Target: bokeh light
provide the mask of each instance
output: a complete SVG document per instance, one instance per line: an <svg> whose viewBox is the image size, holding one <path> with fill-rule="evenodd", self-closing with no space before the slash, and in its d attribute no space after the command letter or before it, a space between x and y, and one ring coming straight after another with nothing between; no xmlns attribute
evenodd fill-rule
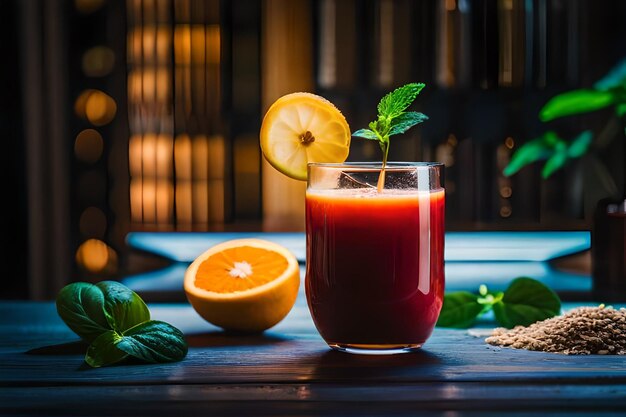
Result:
<svg viewBox="0 0 626 417"><path fill-rule="evenodd" d="M117 106L114 100L108 95L100 90L92 89L87 89L82 91L75 101L74 108L76 115L87 120L95 126L102 126L112 121L115 116L117 110Z"/></svg>
<svg viewBox="0 0 626 417"><path fill-rule="evenodd" d="M77 116L86 119L86 114L85 110L87 101L90 96L95 90L91 89L86 89L81 92L77 98L74 105L74 109Z"/></svg>
<svg viewBox="0 0 626 417"><path fill-rule="evenodd" d="M103 241L98 239L88 239L79 246L76 253L76 261L79 266L92 273L97 273L112 272L116 270L117 266L117 253Z"/></svg>
<svg viewBox="0 0 626 417"><path fill-rule="evenodd" d="M88 121L96 126L101 126L111 122L115 115L117 110L117 106L114 100L110 96L103 92L98 90L93 90L86 100L85 107L85 114Z"/></svg>
<svg viewBox="0 0 626 417"><path fill-rule="evenodd" d="M90 77L100 77L108 75L113 69L115 62L115 55L111 48L101 46L97 46L87 50L82 57L82 69L85 74Z"/></svg>
<svg viewBox="0 0 626 417"><path fill-rule="evenodd" d="M103 139L99 132L93 129L85 129L78 134L75 140L74 148L75 156L80 160L86 163L94 163L98 161L102 155L104 146Z"/></svg>

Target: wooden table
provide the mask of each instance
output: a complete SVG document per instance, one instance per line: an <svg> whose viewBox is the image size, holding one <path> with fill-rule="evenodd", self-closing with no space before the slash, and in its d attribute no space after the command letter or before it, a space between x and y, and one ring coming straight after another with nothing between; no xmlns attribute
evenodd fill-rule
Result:
<svg viewBox="0 0 626 417"><path fill-rule="evenodd" d="M20 302L0 302L0 415L50 415L115 416L195 415L204 416L322 415L326 416L365 415L499 416L506 415L623 415L626 411L626 357L606 356L569 356L497 348L486 345L482 338L469 335L467 331L437 329L420 352L394 356L359 356L330 351L315 331L302 292L295 307L285 320L261 336L229 336L203 321L187 304L149 304L153 318L169 321L186 333L190 348L187 358L179 363L152 365L132 363L92 370L83 364L84 347L58 317L52 303Z"/></svg>
<svg viewBox="0 0 626 417"><path fill-rule="evenodd" d="M359 356L331 351L317 333L309 315L303 290L288 317L265 334L257 336L231 336L203 321L185 301L180 282L188 260L216 240L242 236L229 234L144 234L129 235L129 246L161 255L175 263L165 269L127 277L123 281L148 299L153 318L170 322L185 332L190 348L188 356L180 363L153 365L130 363L93 370L82 363L86 348L58 317L52 302L0 302L0 415L154 416L159 415L239 416L288 415L360 416L389 415L477 416L528 415L623 415L626 411L626 357L592 356L571 356L495 348L462 330L437 329L420 352L394 356ZM504 289L510 279L520 274L530 274L555 289L574 306L574 302L589 302L590 275L566 273L547 261L554 257L589 248L588 235L563 236L571 244L551 247L555 233L525 234L532 241L521 242L518 235L495 235L477 234L447 236L446 289L476 289L479 279L494 289ZM300 234L263 234L264 238L279 239L303 260L304 236ZM509 256L529 255L517 261L466 259L479 244L484 248L478 254ZM163 296L181 303L157 303ZM547 255L535 251L553 248ZM493 322L485 321L482 326L493 326Z"/></svg>

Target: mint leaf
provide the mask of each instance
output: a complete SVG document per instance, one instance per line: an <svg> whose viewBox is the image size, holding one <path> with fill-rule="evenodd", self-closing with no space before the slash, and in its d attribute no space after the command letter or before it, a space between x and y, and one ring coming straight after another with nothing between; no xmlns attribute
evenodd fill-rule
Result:
<svg viewBox="0 0 626 417"><path fill-rule="evenodd" d="M383 192L385 181L385 170L390 144L389 137L397 134L404 133L411 127L428 119L425 115L415 112L404 112L413 102L421 90L424 88L425 84L421 83L410 83L398 88L384 96L380 101L377 107L378 112L377 119L368 124L369 129L361 129L353 133L352 136L362 137L366 139L378 141L383 154L382 161L382 168L378 180L377 188L378 192Z"/></svg>
<svg viewBox="0 0 626 417"><path fill-rule="evenodd" d="M101 334L101 335L93 341L89 347L85 356L85 362L92 367L100 367L113 364L125 359L128 355L124 352L118 349L116 346L123 338L116 332L111 330Z"/></svg>
<svg viewBox="0 0 626 417"><path fill-rule="evenodd" d="M369 129L361 129L351 134L354 136L372 140L379 140L379 138L374 131L373 131Z"/></svg>
<svg viewBox="0 0 626 417"><path fill-rule="evenodd" d="M117 348L137 358L153 363L178 361L182 359L186 356L188 349L183 333L175 327L165 322L151 320L147 322L140 324L124 332L123 336L117 345Z"/></svg>
<svg viewBox="0 0 626 417"><path fill-rule="evenodd" d="M104 311L111 328L121 333L128 329L146 321L150 319L150 313L147 306L139 296L133 291L119 282L113 281L102 281L95 285L100 289L104 295Z"/></svg>
<svg viewBox="0 0 626 417"><path fill-rule="evenodd" d="M101 334L111 329L104 312L104 296L101 290L96 286L92 284L83 282L68 284L58 294L56 300L56 306L58 314L68 327L84 340L88 342L92 342Z"/></svg>
<svg viewBox="0 0 626 417"><path fill-rule="evenodd" d="M531 278L524 277L514 279L510 285L504 293L503 299L493 305L493 309L496 320L502 327L512 328L518 325L527 326L538 321L553 317L559 314L561 309L561 303L559 298L555 292L540 282Z"/></svg>
<svg viewBox="0 0 626 417"><path fill-rule="evenodd" d="M478 296L466 291L462 291L445 294L442 309L437 322L437 326L441 327L460 328L467 328L473 325L478 316L485 311L485 306L478 303Z"/></svg>
<svg viewBox="0 0 626 417"><path fill-rule="evenodd" d="M399 115L411 105L421 90L424 88L425 84L421 83L410 83L396 89L393 92L389 93L382 98L377 107L378 114L387 118L393 118Z"/></svg>
<svg viewBox="0 0 626 417"><path fill-rule="evenodd" d="M405 133L409 129L414 126L428 119L426 115L416 112L405 112L392 119L391 124L391 128L389 132L389 136L399 134Z"/></svg>

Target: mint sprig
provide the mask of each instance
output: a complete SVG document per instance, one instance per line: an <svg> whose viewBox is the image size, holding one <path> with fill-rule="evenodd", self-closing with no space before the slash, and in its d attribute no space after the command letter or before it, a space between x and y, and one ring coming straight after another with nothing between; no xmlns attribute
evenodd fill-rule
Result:
<svg viewBox="0 0 626 417"><path fill-rule="evenodd" d="M402 134L412 127L428 119L428 117L422 113L411 111L407 112L405 111L414 101L419 93L426 85L422 83L410 83L398 88L384 96L380 101L377 107L378 114L376 120L369 123L368 129L361 129L354 132L352 136L359 137L370 140L377 140L383 153L382 168L378 183L378 191L380 192L384 187L385 168L386 166L390 142L389 137L395 135Z"/></svg>
<svg viewBox="0 0 626 417"><path fill-rule="evenodd" d="M485 285L480 285L478 295L465 291L454 292L445 294L443 306L437 323L438 327L468 328L474 325L477 318L493 309L495 320L500 326L512 328L518 325L527 326L535 322L559 315L561 308L561 303L557 294L551 289L535 279L524 277L520 277L513 280L507 289L503 292L490 292Z"/></svg>

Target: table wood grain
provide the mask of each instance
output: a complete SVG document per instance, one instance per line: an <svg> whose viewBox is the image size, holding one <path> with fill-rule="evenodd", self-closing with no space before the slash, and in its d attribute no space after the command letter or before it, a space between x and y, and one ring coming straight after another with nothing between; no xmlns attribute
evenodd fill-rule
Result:
<svg viewBox="0 0 626 417"><path fill-rule="evenodd" d="M626 410L626 356L569 356L493 347L464 330L437 329L420 352L391 356L360 356L331 351L316 332L301 293L295 307L285 320L264 334L253 336L230 335L202 320L188 304L149 304L153 318L168 321L183 330L190 346L189 355L179 363L149 365L132 362L93 370L82 363L85 347L58 317L52 302L0 302L0 415L139 415L143 416L170 415L234 416L249 415L417 415L449 416L554 415L622 415Z"/></svg>

